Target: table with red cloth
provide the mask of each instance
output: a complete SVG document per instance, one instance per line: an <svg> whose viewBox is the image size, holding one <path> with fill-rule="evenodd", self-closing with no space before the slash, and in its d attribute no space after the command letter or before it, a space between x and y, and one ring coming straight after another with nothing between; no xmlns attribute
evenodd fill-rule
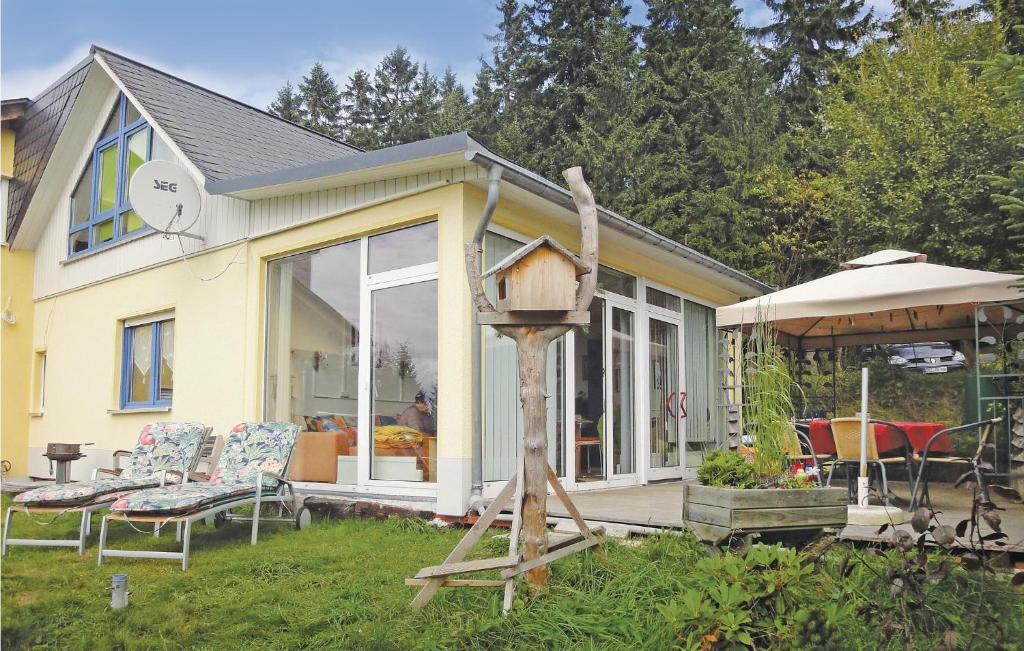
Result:
<svg viewBox="0 0 1024 651"><path fill-rule="evenodd" d="M942 423L915 422L902 422L897 421L893 423L906 432L915 452L921 453L931 436L946 428ZM809 438L816 454L836 454L836 448L830 432L828 419L819 418L809 421ZM902 452L903 438L897 431L885 424L874 423L874 432L879 455L897 451ZM936 439L929 453L949 454L953 452L952 442L948 434Z"/></svg>

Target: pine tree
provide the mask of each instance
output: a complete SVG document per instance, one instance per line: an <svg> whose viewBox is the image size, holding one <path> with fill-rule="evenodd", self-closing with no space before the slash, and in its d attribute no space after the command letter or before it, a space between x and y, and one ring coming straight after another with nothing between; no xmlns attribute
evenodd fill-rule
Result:
<svg viewBox="0 0 1024 651"><path fill-rule="evenodd" d="M299 90L305 109L305 126L330 136L336 135L338 129L338 121L341 111L341 100L336 84L321 62L316 62L299 85Z"/></svg>
<svg viewBox="0 0 1024 651"><path fill-rule="evenodd" d="M417 79L419 75L419 66L411 60L405 48L398 46L386 55L374 71L372 100L374 119L380 146L389 146L402 143L409 106L417 95Z"/></svg>
<svg viewBox="0 0 1024 651"><path fill-rule="evenodd" d="M874 18L870 10L862 16L864 0L763 0L773 14L774 22L751 31L755 34L770 41L772 46L763 50L771 73L780 87L789 123L810 125L819 103L819 90L831 80L833 68L847 57L852 49L871 29Z"/></svg>
<svg viewBox="0 0 1024 651"><path fill-rule="evenodd" d="M520 84L518 92L524 96L511 98L514 119L511 128L499 130L498 143L516 149L515 155L522 164L555 179L570 156L570 144L581 132L581 116L588 112L591 120L600 107L587 106L597 96L605 96L599 87L610 79L625 78L614 71L629 66L635 49L635 28L627 23L628 9L623 0L539 0L530 12L531 45L516 76ZM600 160L578 162L593 165L601 164ZM601 188L595 188L598 195L602 194Z"/></svg>
<svg viewBox="0 0 1024 651"><path fill-rule="evenodd" d="M379 146L379 140L373 112L373 87L368 73L363 70L357 70L349 78L345 88L341 95L343 112L342 127L342 133L345 141L363 149L373 149Z"/></svg>
<svg viewBox="0 0 1024 651"><path fill-rule="evenodd" d="M681 0L648 0L647 22L642 35L644 45L639 100L646 103L642 124L658 124L658 129L646 146L645 173L637 179L642 188L637 205L628 213L664 233L735 264L743 263L745 241L750 240L750 224L758 210L746 191L753 176L778 151L775 144L778 107L767 78L740 21L740 11L731 0L710 0L698 3Z"/></svg>
<svg viewBox="0 0 1024 651"><path fill-rule="evenodd" d="M510 110L515 102L517 95L524 95L530 91L536 90L536 84L525 76L532 62L536 61L537 53L531 34L534 28L532 8L515 0L500 0L498 7L501 17L496 34L487 37L492 44L492 53L493 63L490 67L490 74L493 85L500 97L499 110Z"/></svg>
<svg viewBox="0 0 1024 651"><path fill-rule="evenodd" d="M494 140L498 130L501 101L499 93L495 89L493 83L494 76L493 69L486 61L481 60L481 67L476 76L473 88L473 100L470 107L470 116L469 129L474 136L487 146L494 147Z"/></svg>
<svg viewBox="0 0 1024 651"><path fill-rule="evenodd" d="M268 111L284 119L297 124L302 124L305 119L305 110L302 105L302 100L299 94L295 92L294 88L290 81L287 81L283 87L278 91L276 98L268 107Z"/></svg>
<svg viewBox="0 0 1024 651"><path fill-rule="evenodd" d="M399 110L400 125L397 134L397 143L405 143L430 138L440 111L440 99L437 79L430 73L427 64L422 64L414 85L412 99Z"/></svg>
<svg viewBox="0 0 1024 651"><path fill-rule="evenodd" d="M468 130L471 122L470 109L470 101L463 86L449 66L441 80L439 89L440 103L438 115L431 127L430 136L439 136Z"/></svg>

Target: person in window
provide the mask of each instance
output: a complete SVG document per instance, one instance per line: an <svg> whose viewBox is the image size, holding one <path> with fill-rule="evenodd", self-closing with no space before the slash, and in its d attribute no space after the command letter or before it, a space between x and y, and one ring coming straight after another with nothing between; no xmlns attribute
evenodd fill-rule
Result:
<svg viewBox="0 0 1024 651"><path fill-rule="evenodd" d="M432 436L436 434L436 426L434 418L429 412L429 407L423 392L418 392L414 399L414 404L404 409L397 418L397 424L408 427Z"/></svg>

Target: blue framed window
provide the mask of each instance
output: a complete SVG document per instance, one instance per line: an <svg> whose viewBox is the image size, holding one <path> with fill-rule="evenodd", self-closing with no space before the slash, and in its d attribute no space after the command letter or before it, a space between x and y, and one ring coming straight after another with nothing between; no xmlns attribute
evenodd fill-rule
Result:
<svg viewBox="0 0 1024 651"><path fill-rule="evenodd" d="M174 319L165 316L156 320L124 322L121 382L121 408L169 407L172 401L173 391Z"/></svg>
<svg viewBox="0 0 1024 651"><path fill-rule="evenodd" d="M121 93L93 150L90 160L72 192L68 249L71 256L94 250L122 239L140 234L146 230L145 224L133 210L128 200L128 183L132 174L152 156L153 137L152 130L135 106Z"/></svg>

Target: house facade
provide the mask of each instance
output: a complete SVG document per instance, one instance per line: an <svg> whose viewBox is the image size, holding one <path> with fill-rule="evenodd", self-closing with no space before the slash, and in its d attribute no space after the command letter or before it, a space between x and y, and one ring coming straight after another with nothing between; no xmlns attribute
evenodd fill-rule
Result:
<svg viewBox="0 0 1024 651"><path fill-rule="evenodd" d="M16 474L47 475L47 442L93 442L71 473L80 478L132 443L145 422L196 419L223 433L242 420L294 421L307 431L300 467L319 470L297 477L304 490L411 502L447 515L463 515L478 498L492 496L512 474L521 424L513 342L474 322L462 255L485 207L489 169L502 169L500 198L484 242L485 270L537 237L547 235L571 250L579 250L578 220L568 191L456 134L367 153L108 51L94 47L89 57L5 122L5 190L5 236L0 281L11 318L0 323L0 354L3 358L2 455ZM548 371L549 461L571 491L686 477L722 429L716 418L717 356L713 308L768 291L767 285L601 208L598 294L590 308L592 320L552 344ZM202 209L188 239L156 232L132 209L126 192L131 173L147 160L169 160L187 172L200 188Z"/></svg>

